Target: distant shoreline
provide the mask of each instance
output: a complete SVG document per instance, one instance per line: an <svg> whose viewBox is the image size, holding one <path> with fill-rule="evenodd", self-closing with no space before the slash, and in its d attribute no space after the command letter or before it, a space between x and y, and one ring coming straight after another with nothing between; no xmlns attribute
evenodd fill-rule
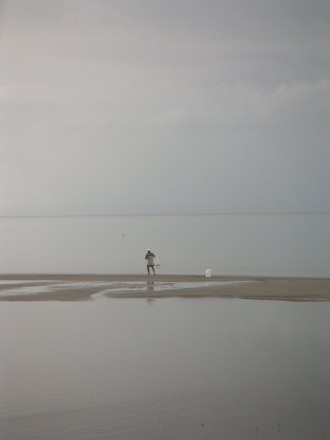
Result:
<svg viewBox="0 0 330 440"><path fill-rule="evenodd" d="M168 298L230 298L291 301L330 301L330 278L247 277L240 276L216 276L209 278L191 275L158 275L154 276L140 275L135 275L49 274L2 274L0 278L0 301L83 301L96 299L93 295L101 295L106 298L143 298L147 299Z"/></svg>

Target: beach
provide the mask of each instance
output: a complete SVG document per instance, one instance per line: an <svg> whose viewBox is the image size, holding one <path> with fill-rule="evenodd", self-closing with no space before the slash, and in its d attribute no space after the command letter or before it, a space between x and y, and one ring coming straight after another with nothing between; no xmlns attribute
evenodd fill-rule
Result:
<svg viewBox="0 0 330 440"><path fill-rule="evenodd" d="M293 278L218 276L208 278L201 276L175 275L104 275L32 274L0 275L0 301L81 301L92 300L99 296L106 298L207 298L231 298L294 301L330 301L330 278Z"/></svg>

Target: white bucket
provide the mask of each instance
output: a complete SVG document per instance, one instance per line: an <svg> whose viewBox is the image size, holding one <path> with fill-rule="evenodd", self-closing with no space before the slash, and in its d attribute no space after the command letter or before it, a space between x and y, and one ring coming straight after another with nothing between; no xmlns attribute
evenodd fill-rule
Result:
<svg viewBox="0 0 330 440"><path fill-rule="evenodd" d="M206 277L211 277L212 273L211 269L206 269L205 274Z"/></svg>

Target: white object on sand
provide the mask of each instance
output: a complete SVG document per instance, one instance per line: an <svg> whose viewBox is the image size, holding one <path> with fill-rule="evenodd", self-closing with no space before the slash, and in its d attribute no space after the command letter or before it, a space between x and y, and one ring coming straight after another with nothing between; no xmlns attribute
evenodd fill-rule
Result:
<svg viewBox="0 0 330 440"><path fill-rule="evenodd" d="M205 274L206 277L211 277L212 273L211 269L206 269Z"/></svg>

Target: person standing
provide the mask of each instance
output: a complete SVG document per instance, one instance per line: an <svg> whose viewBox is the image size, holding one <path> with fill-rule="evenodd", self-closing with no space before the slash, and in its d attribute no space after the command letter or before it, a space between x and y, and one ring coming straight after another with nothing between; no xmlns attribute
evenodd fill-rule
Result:
<svg viewBox="0 0 330 440"><path fill-rule="evenodd" d="M149 249L148 249L146 254L145 256L145 260L147 260L147 267L148 275L150 275L150 267L152 270L154 275L156 274L155 271L155 259L156 257L154 253Z"/></svg>

